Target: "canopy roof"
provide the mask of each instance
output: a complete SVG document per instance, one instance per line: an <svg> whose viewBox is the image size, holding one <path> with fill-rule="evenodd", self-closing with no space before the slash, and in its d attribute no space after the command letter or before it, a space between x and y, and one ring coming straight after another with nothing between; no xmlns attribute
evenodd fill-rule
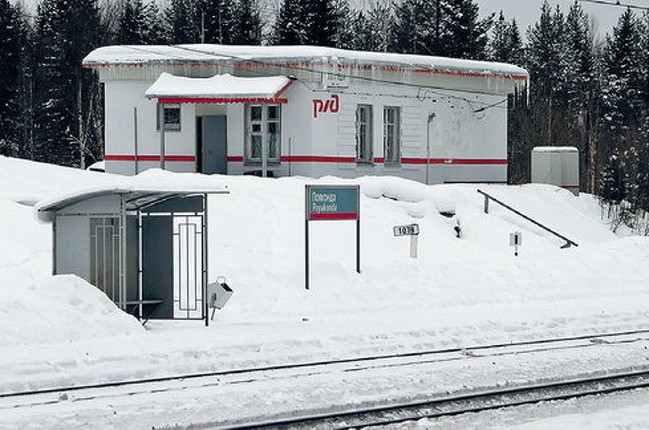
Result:
<svg viewBox="0 0 649 430"><path fill-rule="evenodd" d="M286 103L287 99L279 98L292 82L290 78L283 76L255 77L236 77L229 74L216 75L210 78L194 78L175 76L165 72L149 87L145 93L146 98L155 98L162 103Z"/></svg>
<svg viewBox="0 0 649 430"><path fill-rule="evenodd" d="M53 213L78 203L99 197L120 196L123 200L125 209L129 211L138 210L150 205L171 199L203 194L227 194L230 192L223 188L206 189L140 188L118 187L108 187L104 188L95 188L81 191L57 197L44 201L38 203L34 208L37 218L43 222L51 222L53 217Z"/></svg>

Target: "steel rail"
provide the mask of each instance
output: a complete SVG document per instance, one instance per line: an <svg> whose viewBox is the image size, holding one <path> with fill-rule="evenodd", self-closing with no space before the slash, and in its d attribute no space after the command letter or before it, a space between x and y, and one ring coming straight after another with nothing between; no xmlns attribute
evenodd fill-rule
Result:
<svg viewBox="0 0 649 430"><path fill-rule="evenodd" d="M66 386L11 392L0 393L0 399L5 398L20 397L96 389L175 381L263 372L326 366L341 364L369 362L394 359L432 356L453 353L460 353L470 358L476 351L487 351L502 348L531 346L574 341L603 339L649 333L649 329L633 330L595 334L590 334L514 342L505 342L492 344L408 352L316 361L243 368L206 372L175 375L116 381L90 384ZM551 349L567 349L575 346L559 346ZM528 352L536 352L539 350L532 350Z"/></svg>
<svg viewBox="0 0 649 430"><path fill-rule="evenodd" d="M627 371L614 374L555 381L453 395L390 405L377 405L343 411L323 412L309 415L239 424L223 424L211 423L209 428L217 428L223 430L262 429L266 428L283 429L317 428L330 429L343 429L378 426L403 423L424 418L438 418L538 403L548 401L564 400L602 394L609 394L643 388L649 388L649 366L639 370Z"/></svg>

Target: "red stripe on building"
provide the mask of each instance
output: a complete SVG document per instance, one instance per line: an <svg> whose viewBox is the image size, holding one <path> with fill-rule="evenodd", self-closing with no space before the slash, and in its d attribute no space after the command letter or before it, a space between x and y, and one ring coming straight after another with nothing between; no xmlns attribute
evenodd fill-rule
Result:
<svg viewBox="0 0 649 430"><path fill-rule="evenodd" d="M137 159L135 155L105 155L104 158L107 161L133 161L131 162L140 161L160 161L160 155L137 155ZM181 155L165 155L165 161L172 162L196 162L196 156Z"/></svg>
<svg viewBox="0 0 649 430"><path fill-rule="evenodd" d="M242 97L220 98L206 98L184 97L161 97L157 99L159 103L171 104L178 103L188 103L203 104L207 103L218 104L237 104L241 103L260 104L284 104L288 103L288 99L284 98L246 98Z"/></svg>
<svg viewBox="0 0 649 430"><path fill-rule="evenodd" d="M293 81L294 80L289 80L289 82L282 87L274 96L275 99L277 99L292 85Z"/></svg>
<svg viewBox="0 0 649 430"><path fill-rule="evenodd" d="M427 162L426 158L401 158L401 164L418 165L423 165L427 164L436 165L508 165L508 159L431 159ZM324 156L282 156L279 161L284 162L307 163L341 163L348 164L357 162L356 157ZM195 162L197 157L189 155L166 155L165 160L171 162ZM103 158L108 161L136 161L135 155L107 155ZM137 161L160 161L160 155L137 155ZM244 162L244 156L227 156L227 162L238 163ZM378 164L384 163L384 158L377 157L373 161ZM568 187L577 187L579 186L565 186Z"/></svg>
<svg viewBox="0 0 649 430"><path fill-rule="evenodd" d="M312 220L358 220L358 213L331 213L329 214L310 214L309 219Z"/></svg>
<svg viewBox="0 0 649 430"><path fill-rule="evenodd" d="M286 162L302 162L325 163L355 163L356 159L353 157L324 156L323 156L282 156L279 161Z"/></svg>

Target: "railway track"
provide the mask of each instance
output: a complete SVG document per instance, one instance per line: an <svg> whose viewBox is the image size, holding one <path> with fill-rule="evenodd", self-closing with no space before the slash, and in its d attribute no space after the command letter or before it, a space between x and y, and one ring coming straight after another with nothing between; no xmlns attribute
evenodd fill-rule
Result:
<svg viewBox="0 0 649 430"><path fill-rule="evenodd" d="M623 372L608 375L503 388L397 404L372 406L344 411L326 412L280 419L224 425L214 423L205 425L206 428L216 428L224 430L259 429L271 428L276 429L332 429L367 428L393 425L428 418L438 418L549 401L563 400L594 395L608 394L642 388L649 388L649 368L644 370Z"/></svg>
<svg viewBox="0 0 649 430"><path fill-rule="evenodd" d="M80 386L55 387L0 394L0 411L39 407L45 408L72 402L76 405L95 400L109 401L113 398L144 398L152 394L182 392L210 389L218 390L243 384L272 383L324 375L330 377L341 379L364 372L370 377L373 371L399 372L398 368L430 370L430 366L439 363L540 353L583 348L600 347L604 344L617 345L649 341L649 330L626 331L507 343L360 357L228 370L135 380L118 381ZM434 417L556 399L649 386L649 367L612 375L600 375L572 381L553 381L537 385L500 388L477 393L462 393L452 396L418 399L414 401L387 405L368 405L352 410L327 411L323 409L297 416L276 415L271 418L251 417L237 421L210 422L205 424L205 428L333 428L341 428L401 422L424 417Z"/></svg>
<svg viewBox="0 0 649 430"><path fill-rule="evenodd" d="M0 392L0 399L22 397L42 394L61 393L102 388L135 386L144 384L190 380L214 377L251 374L262 372L289 370L307 369L337 365L372 365L371 363L397 359L430 359L444 361L488 354L493 355L505 354L530 352L546 350L585 347L602 343L622 343L645 339L649 340L649 329L634 330L582 335L504 343L496 343L492 344L387 354L305 362L245 368L239 368L217 371L174 375L128 380L111 381L91 384L40 388L36 389L11 392ZM639 338L632 337L645 335Z"/></svg>

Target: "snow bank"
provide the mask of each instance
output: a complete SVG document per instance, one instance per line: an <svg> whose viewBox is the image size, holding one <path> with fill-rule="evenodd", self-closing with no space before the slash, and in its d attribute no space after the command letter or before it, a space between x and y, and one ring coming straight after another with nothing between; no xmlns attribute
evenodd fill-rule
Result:
<svg viewBox="0 0 649 430"><path fill-rule="evenodd" d="M0 348L0 365L8 369L0 384L13 387L61 382L72 383L249 366L383 352L437 348L649 327L649 274L649 238L617 236L608 229L595 197L545 185L514 186L462 184L429 186L393 177L366 177L355 180L291 178L270 179L196 174L176 174L155 169L127 178L0 158L0 331L7 348ZM99 291L72 276L52 278L49 227L35 222L30 208L14 202L16 196L53 196L54 192L73 193L89 186L227 188L232 194L209 197L209 281L225 275L235 294L210 328L189 322L149 322L145 332L134 319L119 312ZM355 223L350 221L310 223L311 267L311 291L304 290L304 186L313 183L361 184L361 274L355 272ZM579 247L562 250L563 241L492 202L489 214L483 213L483 197L476 190L481 189L578 243ZM393 237L392 226L414 222L420 224L419 259L410 259L408 237ZM521 230L524 243L517 258L509 245L509 233Z"/></svg>
<svg viewBox="0 0 649 430"><path fill-rule="evenodd" d="M73 275L51 277L51 258L50 227L36 222L29 207L0 198L0 295L0 338L4 347L62 342L70 342L104 336L114 336L141 332L142 328L135 319L118 310L101 291Z"/></svg>

